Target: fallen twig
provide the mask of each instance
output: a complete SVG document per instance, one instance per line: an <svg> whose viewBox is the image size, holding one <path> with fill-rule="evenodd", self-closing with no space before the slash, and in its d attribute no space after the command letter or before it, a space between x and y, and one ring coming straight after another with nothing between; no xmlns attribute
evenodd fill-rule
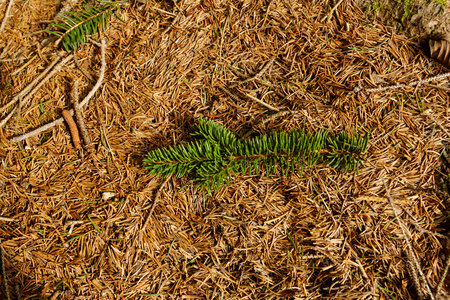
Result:
<svg viewBox="0 0 450 300"><path fill-rule="evenodd" d="M76 220L70 220L72 221L68 221L64 226L64 230L66 230L67 227L70 226L70 228L68 232L69 235L72 234L73 230L75 225L79 225L84 223L84 221Z"/></svg>
<svg viewBox="0 0 450 300"><path fill-rule="evenodd" d="M27 59L29 60L20 67L10 74L10 76L14 76L21 72L24 69L28 66L37 58L38 58L38 54L35 54L34 56L29 59Z"/></svg>
<svg viewBox="0 0 450 300"><path fill-rule="evenodd" d="M255 97L245 93L243 93L245 97L246 97L270 109L275 111L279 111L279 109L272 106L260 100ZM242 100L241 99L226 88L222 86L217 86L217 87L234 100L238 102L238 101Z"/></svg>
<svg viewBox="0 0 450 300"><path fill-rule="evenodd" d="M2 22L0 26L0 33L2 32L6 24L7 20L9 16L10 10L13 4L14 0L10 0L8 6L7 6L5 14Z"/></svg>
<svg viewBox="0 0 450 300"><path fill-rule="evenodd" d="M81 113L81 109L79 103L79 81L75 78L72 93L73 104L75 113L75 115L80 132L83 139L85 143L85 147L90 153L94 150L84 120Z"/></svg>
<svg viewBox="0 0 450 300"><path fill-rule="evenodd" d="M50 66L31 83L23 90L17 95L13 99L0 109L0 112L16 102L20 103L13 109L11 111L0 123L0 127L4 126L8 121L15 113L20 111L21 106L27 103L30 99L39 89L44 84L56 73L60 70L62 66L72 58L72 55L69 55L55 67L54 67L49 74L48 72L56 63L61 57L59 56L54 60ZM37 84L34 88L33 86L37 83ZM41 78L45 76L45 78Z"/></svg>
<svg viewBox="0 0 450 300"><path fill-rule="evenodd" d="M6 109L10 106L14 104L18 101L20 97L24 98L23 97L30 92L37 83L42 80L42 79L58 62L61 58L61 55L58 55L52 63L38 76L20 92L20 93L13 97L13 99L2 107L0 108L0 112L4 111Z"/></svg>
<svg viewBox="0 0 450 300"><path fill-rule="evenodd" d="M3 127L15 113L18 109L16 106L0 123L0 127Z"/></svg>
<svg viewBox="0 0 450 300"><path fill-rule="evenodd" d="M27 103L30 99L47 81L54 75L61 70L61 69L66 63L72 59L73 55L69 55L66 57L49 72L43 79L39 81L37 85L26 95L23 98L22 105L27 104Z"/></svg>
<svg viewBox="0 0 450 300"><path fill-rule="evenodd" d="M3 58L5 54L12 42L12 40L10 40L7 45L6 45L2 51L2 53L0 55L0 62L6 61L4 60L3 59Z"/></svg>
<svg viewBox="0 0 450 300"><path fill-rule="evenodd" d="M166 183L169 181L170 177L169 175L160 186L155 196L155 198L154 202L146 219L142 228L144 231L150 219L158 202L159 201L161 192Z"/></svg>
<svg viewBox="0 0 450 300"><path fill-rule="evenodd" d="M234 88L235 87L251 81L255 81L259 79L265 73L266 73L275 60L275 58L273 58L268 62L267 62L265 66L262 68L260 72L253 76L236 83L230 86L230 88Z"/></svg>
<svg viewBox="0 0 450 300"><path fill-rule="evenodd" d="M20 291L19 285L17 282L15 285L15 289L17 300L21 300Z"/></svg>
<svg viewBox="0 0 450 300"><path fill-rule="evenodd" d="M217 88L218 88L223 91L223 92L229 96L234 100L238 102L242 100L241 99L226 88L222 86L217 86Z"/></svg>
<svg viewBox="0 0 450 300"><path fill-rule="evenodd" d="M102 38L101 57L101 61L102 63L98 80L93 88L80 104L80 107L83 107L92 97L101 85L104 77L106 66L105 51L106 53L106 43ZM25 134L10 139L10 142L18 142L40 133L49 129L55 126L64 122L64 118L61 117L54 121ZM69 114L73 115L75 110L71 109Z"/></svg>
<svg viewBox="0 0 450 300"><path fill-rule="evenodd" d="M439 292L441 289L447 276L450 265L450 255L448 255L446 260L444 270L442 274L438 284L436 288L436 297L439 293Z"/></svg>
<svg viewBox="0 0 450 300"><path fill-rule="evenodd" d="M394 89L404 88L410 86L420 85L433 81L441 79L443 79L450 76L450 72L442 74L426 79L415 81L408 84L397 84L385 87L374 88L368 89L363 89L360 87L355 87L353 91L356 93L361 92L377 92Z"/></svg>
<svg viewBox="0 0 450 300"><path fill-rule="evenodd" d="M73 142L76 149L80 149L81 147L81 142L78 129L76 124L69 110L63 110L62 113L62 115L64 119L68 125L70 130Z"/></svg>
<svg viewBox="0 0 450 300"><path fill-rule="evenodd" d="M301 111L281 111L272 115L271 115L265 119L261 122L261 125L264 125L269 122L273 120L286 115L291 114L299 113Z"/></svg>
<svg viewBox="0 0 450 300"><path fill-rule="evenodd" d="M330 14L325 15L320 21L320 22L324 22L326 18L327 18L333 14L333 13L337 8L343 1L344 0L340 0L331 10L329 13Z"/></svg>
<svg viewBox="0 0 450 300"><path fill-rule="evenodd" d="M249 94L245 93L242 94L246 95L244 96L262 105L271 110L279 112L281 110L277 108L257 98Z"/></svg>
<svg viewBox="0 0 450 300"><path fill-rule="evenodd" d="M76 55L74 53L74 61L76 66L85 77L92 83L96 82L95 81L93 77L88 73L86 71L80 64L78 59Z"/></svg>
<svg viewBox="0 0 450 300"><path fill-rule="evenodd" d="M260 126L262 126L271 121L277 118L290 114L300 113L302 111L280 111L276 113L272 115L271 115L265 119L260 123ZM251 134L255 132L253 129L250 130L240 138L240 140L244 140L248 138Z"/></svg>
<svg viewBox="0 0 450 300"><path fill-rule="evenodd" d="M5 292L7 299L7 300L11 300L8 285L7 280L6 269L5 265L4 252L2 247L2 243L0 240L0 248L1 264L3 276L3 280Z"/></svg>
<svg viewBox="0 0 450 300"><path fill-rule="evenodd" d="M425 286L427 292L430 296L430 299L434 300L435 298L431 290L427 280L421 268L413 249L406 231L395 208L393 199L390 194L385 181L383 177L383 182L386 192L386 194L392 209L395 217L404 237L407 246L408 252L407 250L408 263L410 270L412 274L413 282L418 294L419 299L423 299L424 297L423 293L420 287L419 278L418 280L419 275Z"/></svg>

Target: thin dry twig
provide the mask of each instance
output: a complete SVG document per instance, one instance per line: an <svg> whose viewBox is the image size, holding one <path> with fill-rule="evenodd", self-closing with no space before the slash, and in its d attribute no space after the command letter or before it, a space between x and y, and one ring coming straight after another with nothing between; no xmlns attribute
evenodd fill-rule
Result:
<svg viewBox="0 0 450 300"><path fill-rule="evenodd" d="M62 113L62 115L64 119L68 125L70 130L73 142L76 149L81 149L81 142L78 129L76 124L69 110L63 110Z"/></svg>
<svg viewBox="0 0 450 300"><path fill-rule="evenodd" d="M379 92L387 90L404 88L407 87L411 87L416 85L420 85L433 81L443 79L450 76L450 72L442 74L427 79L415 81L408 84L398 84L385 87L374 88L368 89L363 89L359 87L355 87L354 91L355 93L362 92L369 92L367 93L374 92Z"/></svg>
<svg viewBox="0 0 450 300"><path fill-rule="evenodd" d="M440 232L436 232L428 230L427 230L423 228L418 224L410 220L409 221L410 223L415 226L416 229L421 232L424 233L434 236L437 238L446 239L450 238L445 235L438 233Z"/></svg>
<svg viewBox="0 0 450 300"><path fill-rule="evenodd" d="M30 92L21 99L19 97L19 107L27 104L31 98L48 80L54 75L61 70L62 66L64 66L71 59L72 59L73 55L69 55L66 57L57 65L41 80L39 82Z"/></svg>
<svg viewBox="0 0 450 300"><path fill-rule="evenodd" d="M174 25L178 20L180 17L181 13L178 13L173 20L169 26L162 32L160 36L165 36L169 31L170 30L172 29ZM174 15L173 13L172 15Z"/></svg>
<svg viewBox="0 0 450 300"><path fill-rule="evenodd" d="M74 61L76 66L85 77L88 78L89 81L93 83L95 82L94 78L81 66L79 61L76 55L74 53Z"/></svg>
<svg viewBox="0 0 450 300"><path fill-rule="evenodd" d="M69 235L72 234L73 230L75 225L79 225L84 223L84 221L78 220L70 220L72 221L67 221L65 225L64 224L64 229L65 231L67 227L70 226L68 233Z"/></svg>
<svg viewBox="0 0 450 300"><path fill-rule="evenodd" d="M279 111L279 109L272 106L258 99L257 98L245 93L243 93L245 97L246 97L270 109L275 111ZM238 102L241 100L241 99L226 88L222 86L217 86L217 87L234 100Z"/></svg>
<svg viewBox="0 0 450 300"><path fill-rule="evenodd" d="M5 263L4 253L1 240L0 241L0 248L1 264L3 276L3 280L5 292L7 299L8 300L12 299L10 297L10 295L8 285L6 270Z"/></svg>
<svg viewBox="0 0 450 300"><path fill-rule="evenodd" d="M245 97L246 97L262 105L271 110L279 112L281 110L277 108L257 98L249 94L245 93L243 93Z"/></svg>
<svg viewBox="0 0 450 300"><path fill-rule="evenodd" d="M320 21L320 22L324 22L325 20L326 19L333 14L333 13L337 8L343 1L344 0L340 0L331 10L329 13L330 14L325 15Z"/></svg>
<svg viewBox="0 0 450 300"><path fill-rule="evenodd" d="M101 59L102 65L101 64L100 74L96 84L93 88L80 104L80 108L84 106L90 100L101 85L104 77L106 66L105 51L106 53L106 44L104 39L102 39L101 55ZM40 133L45 131L51 128L64 122L64 118L61 117L50 123L45 125L25 134L10 139L10 142L18 142ZM69 114L73 115L75 110L71 109Z"/></svg>
<svg viewBox="0 0 450 300"><path fill-rule="evenodd" d="M279 112L269 116L260 123L260 126L262 126L271 121L283 116L290 114L300 113L300 111L281 111ZM244 140L248 138L251 134L255 132L254 130L249 130L248 132L243 135L240 139L240 140Z"/></svg>
<svg viewBox="0 0 450 300"><path fill-rule="evenodd" d="M21 297L19 284L17 282L15 285L15 289L17 300L21 300L22 299Z"/></svg>
<svg viewBox="0 0 450 300"><path fill-rule="evenodd" d="M155 196L155 198L154 202L146 219L142 228L144 231L153 213L160 198L161 192L163 188L167 183L170 179L170 177L169 175L160 186Z"/></svg>
<svg viewBox="0 0 450 300"><path fill-rule="evenodd" d="M35 59L39 57L39 56L40 55L36 54L29 59L29 60L16 70L10 74L10 76L14 76L21 72L24 69L32 63Z"/></svg>
<svg viewBox="0 0 450 300"><path fill-rule="evenodd" d="M8 121L15 113L20 111L20 108L30 100L30 99L39 89L44 84L56 73L61 70L62 66L69 61L72 57L72 55L69 55L56 66L42 79L42 78L55 63L60 57L55 59L50 66L31 83L8 103L0 109L0 112L16 102L19 102L17 106L13 109L11 111L0 123L0 127L4 126ZM33 89L33 85L39 81L39 82Z"/></svg>
<svg viewBox="0 0 450 300"><path fill-rule="evenodd" d="M435 293L436 293L436 297L438 295L442 287L447 276L450 265L450 255L446 258L444 270L439 281L438 285L437 285Z"/></svg>
<svg viewBox="0 0 450 300"><path fill-rule="evenodd" d="M12 40L10 40L7 45L6 45L2 51L2 53L0 55L0 62L6 61L4 60L3 59L3 58L8 49L12 42Z"/></svg>
<svg viewBox="0 0 450 300"><path fill-rule="evenodd" d="M3 127L15 113L17 110L18 112L18 107L15 107L14 109L10 111L6 117L0 122L0 127Z"/></svg>
<svg viewBox="0 0 450 300"><path fill-rule="evenodd" d="M272 115L271 115L265 119L261 122L261 125L264 125L269 122L283 116L290 114L296 114L302 112L300 111L281 111Z"/></svg>
<svg viewBox="0 0 450 300"><path fill-rule="evenodd" d="M97 47L101 47L101 43L98 42L91 38L88 39L89 41L90 42L97 46Z"/></svg>
<svg viewBox="0 0 450 300"><path fill-rule="evenodd" d="M62 57L61 55L58 55L50 65L38 76L20 92L20 93L13 97L13 99L2 107L0 108L0 112L4 111L6 109L10 106L16 103L19 99L20 98L22 98L31 91L36 84L41 81L44 76L55 66Z"/></svg>
<svg viewBox="0 0 450 300"><path fill-rule="evenodd" d="M266 64L261 70L261 71L256 74L256 75L243 80L243 81L238 82L230 86L229 88L233 88L235 87L251 81L255 81L260 79L264 73L266 73L275 60L276 58L274 57L268 62Z"/></svg>
<svg viewBox="0 0 450 300"><path fill-rule="evenodd" d="M7 20L9 16L10 10L14 2L14 0L10 0L8 6L7 6L5 14L2 22L0 26L0 33L2 32L6 24Z"/></svg>
<svg viewBox="0 0 450 300"><path fill-rule="evenodd" d="M424 85L429 87L441 89L445 91L450 92L450 88L440 85L435 85L426 83L426 84Z"/></svg>
<svg viewBox="0 0 450 300"><path fill-rule="evenodd" d="M93 146L91 142L87 128L82 115L81 110L79 103L79 81L75 78L72 92L72 96L75 114L75 115L79 129L81 133L81 135L85 143L85 147L88 152L93 152Z"/></svg>
<svg viewBox="0 0 450 300"><path fill-rule="evenodd" d="M425 286L427 292L432 300L436 299L431 291L431 290L427 280L423 272L415 254L412 245L409 240L409 236L407 235L406 230L401 222L400 217L395 208L393 199L390 194L386 183L383 177L382 179L386 192L386 194L398 224L403 234L407 245L408 251L407 250L408 256L408 265L410 266L411 274L413 278L413 282L417 291L419 297L421 300L424 296L419 284L418 273L422 281Z"/></svg>
<svg viewBox="0 0 450 300"><path fill-rule="evenodd" d="M259 83L271 88L275 88L279 89L282 87L279 85L273 84L255 76L256 77L250 77L239 71L239 70L230 66L231 67L232 67L232 72L236 75L242 78L247 78L242 81L234 84L229 87L231 88L241 84L241 82L245 82L253 80Z"/></svg>
<svg viewBox="0 0 450 300"><path fill-rule="evenodd" d="M218 84L217 88L218 88L223 91L223 92L229 96L234 100L238 102L242 100L241 99L226 88L222 86L219 86Z"/></svg>

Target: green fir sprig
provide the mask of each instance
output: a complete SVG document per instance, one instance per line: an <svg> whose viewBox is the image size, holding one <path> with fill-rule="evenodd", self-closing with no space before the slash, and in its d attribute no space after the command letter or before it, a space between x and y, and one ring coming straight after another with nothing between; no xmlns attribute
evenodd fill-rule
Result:
<svg viewBox="0 0 450 300"><path fill-rule="evenodd" d="M63 14L58 14L58 16L62 21L61 23L49 24L62 31L43 30L46 32L60 37L53 43L56 48L61 43L67 52L76 50L81 44L87 41L88 37L100 31L106 29L108 18L111 13L118 5L122 4L127 1L114 1L112 2L102 2L106 4L101 8L90 5L84 5L82 10L73 12L67 12Z"/></svg>
<svg viewBox="0 0 450 300"><path fill-rule="evenodd" d="M355 133L351 135L346 132L331 134L326 130L320 130L315 133L311 133L303 129L286 132L274 132L243 141L239 140L234 133L222 126L210 120L199 119L194 135L203 139L155 150L149 152L143 162L143 167L151 174L166 177L174 174L178 178L191 173L198 188L207 188L209 193L213 190L217 190L222 186L230 183L231 179L239 174L258 175L264 170L266 175L274 174L286 177L289 172L302 174L305 166L311 168L317 164L327 164L340 171L350 171L357 170L362 164L367 147L369 138L368 133L363 136Z"/></svg>

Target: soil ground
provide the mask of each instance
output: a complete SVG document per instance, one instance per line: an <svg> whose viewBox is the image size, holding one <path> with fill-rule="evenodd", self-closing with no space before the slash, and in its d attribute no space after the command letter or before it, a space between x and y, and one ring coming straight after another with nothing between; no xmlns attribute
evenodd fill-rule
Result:
<svg viewBox="0 0 450 300"><path fill-rule="evenodd" d="M352 1L343 0L333 11L334 3L323 1L144 1L126 4L111 18L103 37L107 39L106 74L100 89L82 112L95 147L93 154L75 149L68 128L64 123L16 144L9 139L59 118L63 109L72 107L70 95L74 77L81 80L81 98L88 94L99 74L100 54L98 47L88 42L76 51L80 67L72 60L39 90L0 131L0 238L11 299L134 299L416 299L420 293L427 293L422 281L418 292L408 267L407 242L398 222L402 222L424 275L433 292L442 276L445 259L441 231L446 217L445 196L438 188L441 176L439 157L449 137L449 83L443 79L415 87L407 84L441 74L447 70L422 54L411 35L404 35L369 16ZM371 132L365 165L356 172L342 173L322 164L300 174L281 176L236 176L231 184L210 195L195 189L188 177L163 179L143 171L142 161L148 151L192 140L192 126L199 117L211 118L242 136L252 130L254 135L293 129ZM0 33L0 102L3 106L46 68L56 56L54 47L41 45L48 36L43 31L62 7L56 0L15 1L4 31ZM369 93L364 89L403 83L407 87ZM232 87L264 69L270 63L260 80L254 80ZM395 218L383 181L393 198L400 217ZM265 123L278 110L287 114ZM270 105L274 110L244 95L248 94ZM3 275L0 296L6 298ZM3 1L0 14L2 20L6 5ZM74 0L74 10L82 7ZM229 89L235 98L222 91Z"/></svg>
<svg viewBox="0 0 450 300"><path fill-rule="evenodd" d="M446 33L450 32L450 7L447 0L438 1L440 0L431 1L427 0L407 0L403 1L387 0L378 0L374 1L362 0L357 0L356 2L366 14L369 18L376 19L380 21L387 26L391 26L398 33L404 34L412 38L437 33Z"/></svg>

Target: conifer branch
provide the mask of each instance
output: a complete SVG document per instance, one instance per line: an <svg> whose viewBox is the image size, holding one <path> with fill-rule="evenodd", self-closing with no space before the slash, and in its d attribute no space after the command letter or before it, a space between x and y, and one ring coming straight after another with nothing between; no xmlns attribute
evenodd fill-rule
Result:
<svg viewBox="0 0 450 300"><path fill-rule="evenodd" d="M67 52L75 50L83 43L87 41L90 35L96 34L101 29L105 30L106 28L109 15L116 6L124 3L124 1L117 1L115 2L108 2L103 8L99 8L89 5L84 5L83 10L75 12L67 12L64 14L58 14L62 22L55 24L49 24L64 31L58 31L45 30L43 31L60 37L53 43L56 48L61 43Z"/></svg>
<svg viewBox="0 0 450 300"><path fill-rule="evenodd" d="M334 168L345 172L356 170L361 166L368 144L369 133L363 136L356 134L351 135L345 132L338 134L331 134L327 131L320 130L314 134L308 132L304 129L287 132L275 132L242 141L238 139L234 133L212 121L200 119L193 134L204 139L174 146L150 151L144 160L143 167L151 174L166 177L174 174L179 178L188 174L193 174L197 187L206 189L210 192L216 190L230 182L231 178L239 174L258 175L264 170L266 175L275 174L286 177L288 173L297 171L301 176L305 166L311 168L317 164L329 164Z"/></svg>

